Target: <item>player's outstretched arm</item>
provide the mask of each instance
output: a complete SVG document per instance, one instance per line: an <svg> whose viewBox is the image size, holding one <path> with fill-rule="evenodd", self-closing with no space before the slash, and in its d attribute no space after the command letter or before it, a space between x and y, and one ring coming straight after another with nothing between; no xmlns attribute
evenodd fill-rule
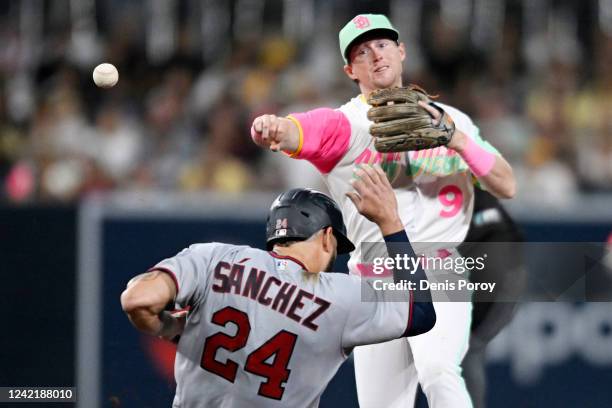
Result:
<svg viewBox="0 0 612 408"><path fill-rule="evenodd" d="M407 336L415 336L429 331L434 327L436 320L436 315L429 288L423 289L421 287L420 282L428 279L420 263L416 263L416 270L412 272L400 268L396 265L393 272L394 282L406 282L411 281L416 283L413 290L412 317L411 323L404 335ZM402 259L406 254L409 259L415 259L417 256L414 251L404 230L384 237L387 248L388 256L393 259Z"/></svg>
<svg viewBox="0 0 612 408"><path fill-rule="evenodd" d="M254 142L258 145L276 152L281 151L292 153L298 150L300 139L299 130L297 126L292 120L274 115L265 114L254 119L251 129L251 135Z"/></svg>
<svg viewBox="0 0 612 408"><path fill-rule="evenodd" d="M362 165L355 170L353 179L351 183L355 191L346 194L354 204L359 212L369 220L377 224L384 236L405 230L399 215L394 191L388 180L386 175L379 165Z"/></svg>
<svg viewBox="0 0 612 408"><path fill-rule="evenodd" d="M360 213L370 220L378 225L384 237L387 247L388 256L393 259L400 257L416 258L416 255L410 243L398 213L395 194L383 170L378 164L374 166L363 166L355 172L356 177L352 184L356 191L347 193L347 195L355 205ZM394 283L412 281L417 283L413 292L412 321L404 335L412 336L424 333L432 329L436 321L436 314L432 302L431 294L428 288L422 290L418 282L428 280L419 262L414 272L400 269L396 266L393 271Z"/></svg>
<svg viewBox="0 0 612 408"><path fill-rule="evenodd" d="M159 270L154 270L131 279L121 297L121 305L131 323L141 331L148 334L162 337L169 340L181 334L185 324L185 314L172 314L165 309L176 297L176 286L171 276Z"/></svg>

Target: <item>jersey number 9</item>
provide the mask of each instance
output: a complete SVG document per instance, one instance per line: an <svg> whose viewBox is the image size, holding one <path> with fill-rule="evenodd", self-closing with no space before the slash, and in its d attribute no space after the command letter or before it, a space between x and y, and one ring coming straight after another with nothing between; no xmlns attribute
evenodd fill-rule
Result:
<svg viewBox="0 0 612 408"><path fill-rule="evenodd" d="M448 218L452 217L460 211L463 205L463 194L461 190L458 186L454 185L448 185L439 190L438 198L440 202L444 208L439 213L441 217Z"/></svg>

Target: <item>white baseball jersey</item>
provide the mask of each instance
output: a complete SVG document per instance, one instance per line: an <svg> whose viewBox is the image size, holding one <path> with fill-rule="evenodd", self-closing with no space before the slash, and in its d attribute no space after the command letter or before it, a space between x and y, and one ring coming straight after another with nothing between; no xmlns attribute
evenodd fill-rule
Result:
<svg viewBox="0 0 612 408"><path fill-rule="evenodd" d="M386 301L384 292L374 290L370 284L356 277L337 273L308 273L298 260L245 246L210 243L192 245L174 257L164 260L153 268L167 272L174 278L177 289L176 305L181 308L190 307L187 323L179 342L175 363L176 393L173 404L174 408L213 407L316 407L324 389L352 348L358 345L383 342L403 336L410 326L411 298L404 302Z"/></svg>
<svg viewBox="0 0 612 408"><path fill-rule="evenodd" d="M355 167L361 164L380 164L388 175L396 194L400 216L412 243L447 243L442 247L449 248L448 243L461 243L467 233L473 208L473 178L468 166L458 153L445 147L401 153L380 153L375 150L373 139L369 133L371 123L366 116L370 106L360 94L338 109L323 108L303 113L288 115L297 125L300 131L300 142L298 150L292 157L308 160L316 166L322 174L332 196L341 207L350 240L356 244L357 249L352 252L349 267L352 273L364 274L357 267L362 260L360 242L382 242L383 238L377 226L359 214L356 208L345 194L353 189L350 184ZM499 154L495 148L481 138L478 129L466 114L448 105L439 104L451 117L457 127L488 151Z"/></svg>

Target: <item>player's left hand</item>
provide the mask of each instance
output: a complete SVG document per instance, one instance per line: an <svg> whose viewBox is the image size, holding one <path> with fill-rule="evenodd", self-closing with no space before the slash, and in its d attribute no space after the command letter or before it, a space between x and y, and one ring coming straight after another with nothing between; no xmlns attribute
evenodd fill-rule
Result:
<svg viewBox="0 0 612 408"><path fill-rule="evenodd" d="M367 113L367 118L373 122L370 127L370 133L374 140L374 148L380 152L394 152L415 151L449 145L454 134L456 127L450 115L432 101L431 96L424 90L415 84L403 87L396 87L374 90L368 97L367 101L370 106Z"/></svg>
<svg viewBox="0 0 612 408"><path fill-rule="evenodd" d="M383 234L386 235L397 232L403 228L398 212L395 193L382 168L378 165L366 165L358 167L355 171L355 178L351 181L355 191L346 193L348 197L354 204L359 212L369 220L377 224L380 228Z"/></svg>
<svg viewBox="0 0 612 408"><path fill-rule="evenodd" d="M455 130L450 141L447 146L447 148L460 151L464 146L466 141L465 139L466 135L458 129L455 128ZM429 104L419 100L418 104L428 112L432 118L432 125L436 128L440 123L442 117L442 113L440 111Z"/></svg>
<svg viewBox="0 0 612 408"><path fill-rule="evenodd" d="M162 328L158 336L164 340L173 341L179 336L181 335L185 327L187 318L189 311L187 310L170 311L163 311L160 316L160 320L162 321Z"/></svg>

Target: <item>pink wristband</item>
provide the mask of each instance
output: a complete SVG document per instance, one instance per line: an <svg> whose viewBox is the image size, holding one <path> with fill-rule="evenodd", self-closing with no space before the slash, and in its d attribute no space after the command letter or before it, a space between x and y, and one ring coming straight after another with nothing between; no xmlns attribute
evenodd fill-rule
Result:
<svg viewBox="0 0 612 408"><path fill-rule="evenodd" d="M461 152L461 156L467 164L472 172L477 177L482 177L487 175L492 169L495 163L496 155L487 151L477 144L473 139L466 135L467 143L465 149Z"/></svg>

